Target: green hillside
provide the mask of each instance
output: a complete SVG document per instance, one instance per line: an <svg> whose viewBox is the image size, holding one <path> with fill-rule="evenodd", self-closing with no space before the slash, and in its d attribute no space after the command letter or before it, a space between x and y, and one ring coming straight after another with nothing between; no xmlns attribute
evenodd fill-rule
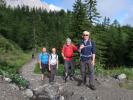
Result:
<svg viewBox="0 0 133 100"><path fill-rule="evenodd" d="M12 41L7 39L0 35L0 56L1 54L0 59L0 70L1 70L11 73L16 73L25 62L27 62L27 61L30 57L30 55L23 52L19 46L17 45Z"/></svg>

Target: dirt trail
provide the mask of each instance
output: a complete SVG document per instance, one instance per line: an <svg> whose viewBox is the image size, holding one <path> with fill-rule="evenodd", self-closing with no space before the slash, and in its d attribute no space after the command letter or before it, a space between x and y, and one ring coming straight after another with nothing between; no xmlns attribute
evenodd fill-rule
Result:
<svg viewBox="0 0 133 100"><path fill-rule="evenodd" d="M133 91L125 89L120 88L117 83L118 83L117 80L114 79L110 77L111 78L97 78L97 90L95 91L93 91L88 88L84 86L77 86L77 81L69 81L66 83L65 84L61 77L57 76L59 77L56 77L56 82L60 84L66 89L70 91L73 91L75 95L80 95L86 98L86 100L133 100ZM34 60L33 60L26 64L22 67L21 74L24 78L30 82L30 88L33 89L34 89L42 85L47 84L48 84L48 78L47 78L43 81L40 80L40 75L38 74L34 74L33 72L35 65L37 61L36 59Z"/></svg>

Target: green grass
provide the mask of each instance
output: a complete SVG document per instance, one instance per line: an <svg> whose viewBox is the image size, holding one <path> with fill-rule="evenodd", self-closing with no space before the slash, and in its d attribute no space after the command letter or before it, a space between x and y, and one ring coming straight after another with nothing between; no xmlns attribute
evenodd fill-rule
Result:
<svg viewBox="0 0 133 100"><path fill-rule="evenodd" d="M129 90L133 90L133 83L128 80L124 81L123 81L119 83L119 85L121 88L125 88Z"/></svg>
<svg viewBox="0 0 133 100"><path fill-rule="evenodd" d="M41 74L40 67L39 68L39 63L36 63L34 70L34 73L37 74Z"/></svg>
<svg viewBox="0 0 133 100"><path fill-rule="evenodd" d="M59 64L59 67L57 71L57 76L63 76L64 70L64 65L63 64ZM37 62L34 69L34 73L37 74L41 74L40 67L39 69L39 64ZM75 74L78 75L80 75L80 69L78 68L75 69Z"/></svg>
<svg viewBox="0 0 133 100"><path fill-rule="evenodd" d="M104 69L103 65L98 65L98 63L95 67L95 73L98 77L99 75L102 76L113 76L118 75L122 73L125 73L126 74L128 79L131 80L133 80L133 67L132 69L130 68L121 67L114 69ZM61 76L62 75L63 75L64 70L64 66L65 65L61 64L60 63L59 68L57 71L57 75ZM41 73L39 68L39 64L37 63L34 69L34 73L39 74ZM80 69L78 68L75 69L75 74L78 75L80 75Z"/></svg>
<svg viewBox="0 0 133 100"><path fill-rule="evenodd" d="M24 53L19 46L12 41L7 39L0 35L0 69L1 69L10 73L15 73L21 68L23 64L29 61L30 58L31 60L31 53Z"/></svg>
<svg viewBox="0 0 133 100"><path fill-rule="evenodd" d="M24 88L28 87L29 84L28 81L27 81L18 74L17 73L22 66L24 64L30 60L31 58L31 54L29 53L25 53L21 52L20 54L16 54L16 55L10 53L9 55L8 53L8 57L6 57L1 60L0 61L0 74L4 76L4 77L8 77L11 78L12 82L16 84L21 87L25 87Z"/></svg>
<svg viewBox="0 0 133 100"><path fill-rule="evenodd" d="M19 86L21 86L26 87L28 84L29 83L18 74L17 73L22 66L24 64L30 60L31 58L31 53L24 53L19 46L12 41L9 40L5 38L0 35L0 74L6 77L7 77L11 78L13 83L15 83Z"/></svg>
<svg viewBox="0 0 133 100"><path fill-rule="evenodd" d="M29 53L25 54L27 53L20 52L20 54L15 53L17 54L13 54L9 53L4 55L3 53L3 57L4 58L0 59L0 69L1 69L10 73L16 73L22 66L24 64L30 60L31 58L31 54Z"/></svg>
<svg viewBox="0 0 133 100"><path fill-rule="evenodd" d="M95 68L95 71L96 75L107 76L113 76L118 75L123 73L127 75L127 77L129 80L133 80L133 68L128 68L123 66L115 68L116 69L104 69L104 66L103 65L99 65L97 64Z"/></svg>
<svg viewBox="0 0 133 100"><path fill-rule="evenodd" d="M60 64L58 70L57 69L57 74L58 76L62 76L63 75L64 67L62 64ZM41 74L40 68L38 63L37 62L34 69L34 73L37 74Z"/></svg>

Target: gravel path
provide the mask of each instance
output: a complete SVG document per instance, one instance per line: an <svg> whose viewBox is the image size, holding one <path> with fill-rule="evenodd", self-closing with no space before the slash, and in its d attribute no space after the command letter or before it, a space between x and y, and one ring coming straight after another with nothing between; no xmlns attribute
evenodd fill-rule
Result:
<svg viewBox="0 0 133 100"><path fill-rule="evenodd" d="M22 90L21 92L17 86L13 84L9 84L9 83L4 81L0 79L0 100L29 100L25 98L23 94L22 96Z"/></svg>
<svg viewBox="0 0 133 100"><path fill-rule="evenodd" d="M133 91L131 90L124 89L119 87L118 82L118 80L116 80L110 77L108 78L97 78L96 82L97 90L95 91L93 91L88 88L84 86L77 86L77 81L69 81L66 83L65 84L61 77L57 76L59 77L56 77L56 82L62 85L64 88L65 89L69 91L73 91L75 96L79 96L79 95L86 98L86 100L133 100ZM33 60L26 64L22 67L21 74L24 78L30 82L30 88L33 89L34 89L42 85L47 84L48 84L48 78L47 78L43 81L40 80L40 75L38 74L34 74L33 72L35 65L37 61L36 59L34 60ZM70 100L78 100L74 98L73 98Z"/></svg>

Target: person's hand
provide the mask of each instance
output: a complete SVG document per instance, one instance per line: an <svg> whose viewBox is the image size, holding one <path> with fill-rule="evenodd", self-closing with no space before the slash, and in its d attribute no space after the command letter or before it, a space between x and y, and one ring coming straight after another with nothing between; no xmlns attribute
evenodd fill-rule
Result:
<svg viewBox="0 0 133 100"><path fill-rule="evenodd" d="M57 71L58 69L58 64L57 66Z"/></svg>
<svg viewBox="0 0 133 100"><path fill-rule="evenodd" d="M41 65L40 64L40 69L42 69Z"/></svg>
<svg viewBox="0 0 133 100"><path fill-rule="evenodd" d="M51 71L51 68L49 66L49 71Z"/></svg>
<svg viewBox="0 0 133 100"><path fill-rule="evenodd" d="M80 50L84 48L84 47L83 43L81 46L80 44Z"/></svg>
<svg viewBox="0 0 133 100"><path fill-rule="evenodd" d="M95 60L92 60L92 64L94 67L95 63Z"/></svg>
<svg viewBox="0 0 133 100"><path fill-rule="evenodd" d="M67 57L63 57L64 61L66 58Z"/></svg>
<svg viewBox="0 0 133 100"><path fill-rule="evenodd" d="M51 71L50 64L48 68L49 68L49 71Z"/></svg>

